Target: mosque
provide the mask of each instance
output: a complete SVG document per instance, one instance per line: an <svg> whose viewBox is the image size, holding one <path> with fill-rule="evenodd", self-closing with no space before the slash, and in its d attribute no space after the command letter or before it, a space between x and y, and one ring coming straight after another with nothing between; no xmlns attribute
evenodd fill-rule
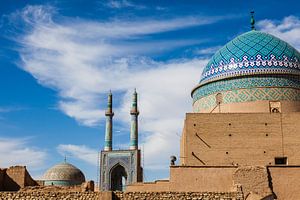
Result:
<svg viewBox="0 0 300 200"><path fill-rule="evenodd" d="M140 191L157 192L162 191L179 192L183 191L188 192L219 191L225 192L234 191L242 191L245 199L299 199L300 195L300 100L300 53L286 42L270 34L255 30L255 21L252 13L250 31L236 37L215 53L203 70L199 83L191 92L193 100L193 113L186 113L181 140L179 164L175 163L176 158L172 156L170 167L170 179L147 183L143 182L142 171L140 163L140 151L138 147L138 124L137 93L133 94L130 149L121 151L112 149L111 143L112 135L112 95L109 93L108 102L105 141L105 149L101 152L100 185L100 190L123 190L126 185L126 191Z"/></svg>
<svg viewBox="0 0 300 200"><path fill-rule="evenodd" d="M286 42L274 36L255 29L255 21L252 13L250 31L238 36L226 44L215 53L203 70L199 83L192 89L191 94L193 101L193 113L186 113L181 139L179 164L175 163L177 157L171 156L169 180L160 180L153 182L143 182L143 169L141 165L141 152L138 147L138 96L135 90L132 99L130 141L130 147L126 150L112 150L113 118L112 94L109 93L106 113L105 148L101 151L99 187L100 191L153 192L167 191L172 192L223 192L242 191L244 199L251 200L262 199L266 200L277 199L299 199L300 195L300 96L300 53ZM47 171L44 176L45 185L78 185L85 181L83 173L73 165L65 162L57 165Z"/></svg>

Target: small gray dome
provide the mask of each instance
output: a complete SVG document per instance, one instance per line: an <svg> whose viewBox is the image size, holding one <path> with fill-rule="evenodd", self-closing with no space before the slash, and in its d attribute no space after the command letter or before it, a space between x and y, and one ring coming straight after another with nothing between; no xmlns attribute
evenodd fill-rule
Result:
<svg viewBox="0 0 300 200"><path fill-rule="evenodd" d="M85 177L81 170L76 167L73 165L66 162L58 164L47 170L43 177L44 181L45 181L45 185L77 185L82 183L85 182Z"/></svg>

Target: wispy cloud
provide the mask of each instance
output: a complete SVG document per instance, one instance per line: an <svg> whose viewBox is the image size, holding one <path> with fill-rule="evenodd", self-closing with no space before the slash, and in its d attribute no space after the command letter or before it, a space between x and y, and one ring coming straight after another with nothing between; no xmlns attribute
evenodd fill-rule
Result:
<svg viewBox="0 0 300 200"><path fill-rule="evenodd" d="M223 46L215 46L211 47L200 49L195 50L194 52L196 55L205 56L210 56L216 53L216 51L217 51Z"/></svg>
<svg viewBox="0 0 300 200"><path fill-rule="evenodd" d="M138 4L136 4L128 0L109 0L105 3L104 4L105 6L115 9L128 8L141 9L145 9L146 7L146 6Z"/></svg>
<svg viewBox="0 0 300 200"><path fill-rule="evenodd" d="M202 41L185 40L177 41L167 40L163 41L149 40L150 35L196 26L214 23L225 18L217 17L195 17L191 16L169 19L144 19L128 21L118 20L103 22L90 21L79 19L59 23L54 21L51 17L56 11L47 7L36 6L28 6L20 14L30 28L25 34L16 41L23 46L19 51L22 61L21 68L32 75L42 85L53 89L58 92L60 99L57 107L64 113L86 126L96 126L103 118L103 112L100 105L105 104L104 99L109 89L122 94L119 100L120 104L115 110L115 118L128 127L130 103L132 90L136 87L139 93L141 143L145 151L145 165L147 169L156 169L168 166L169 156L174 154L178 156L179 146L179 139L177 134L181 132L185 113L191 110L190 90L198 81L201 71L207 60L199 59L178 59L163 61L156 61L150 57L157 52L164 52L174 48L188 46ZM95 163L95 151L85 146L77 146L71 144L58 146L59 152L67 152L91 164ZM82 158L80 154L88 156Z"/></svg>
<svg viewBox="0 0 300 200"><path fill-rule="evenodd" d="M7 167L17 165L22 165L26 166L32 170L40 169L44 166L46 159L47 155L46 151L36 148L35 148L30 145L30 141L28 139L12 138L0 138L0 167Z"/></svg>
<svg viewBox="0 0 300 200"><path fill-rule="evenodd" d="M286 17L281 20L267 20L269 19L263 20L258 22L258 26L259 30L270 33L288 42L300 51L300 18L295 16L290 16Z"/></svg>
<svg viewBox="0 0 300 200"><path fill-rule="evenodd" d="M26 109L26 108L19 106L0 106L0 113L6 113L20 111Z"/></svg>
<svg viewBox="0 0 300 200"><path fill-rule="evenodd" d="M92 149L84 145L80 145L64 144L60 144L57 148L58 151L61 155L69 157L67 156L70 156L79 159L88 163L92 165L97 166L98 153L97 150Z"/></svg>

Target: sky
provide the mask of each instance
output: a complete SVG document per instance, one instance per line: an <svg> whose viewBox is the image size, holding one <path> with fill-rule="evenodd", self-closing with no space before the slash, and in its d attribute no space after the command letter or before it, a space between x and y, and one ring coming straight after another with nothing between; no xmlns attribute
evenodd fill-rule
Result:
<svg viewBox="0 0 300 200"><path fill-rule="evenodd" d="M300 4L297 0L273 1L260 0L244 1L206 1L202 0L192 1L144 1L122 0L93 1L75 0L69 1L65 0L0 0L0 168L15 165L25 165L34 178L41 179L47 168L64 161L65 156L69 162L81 169L88 180L98 181L98 153L104 148L105 112L108 91L112 89L114 105L113 149L125 149L129 147L130 111L131 96L135 87L139 95L139 147L142 151L142 164L144 168L144 181L150 181L169 178L169 157L174 154L179 159L180 138L186 112L192 112L192 101L190 92L200 79L202 70L214 52L238 35L250 30L250 11L255 10L256 29L270 33L286 41L300 51Z"/></svg>

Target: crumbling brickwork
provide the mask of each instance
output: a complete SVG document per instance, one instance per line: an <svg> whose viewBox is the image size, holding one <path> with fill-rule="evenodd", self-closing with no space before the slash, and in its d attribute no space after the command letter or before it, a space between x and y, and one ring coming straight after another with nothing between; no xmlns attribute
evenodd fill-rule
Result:
<svg viewBox="0 0 300 200"><path fill-rule="evenodd" d="M202 193L196 192L123 192L114 192L113 199L116 200L137 200L135 199L144 200L176 200L195 199L200 200L204 199L215 200L243 200L243 194L240 192L200 192Z"/></svg>
<svg viewBox="0 0 300 200"><path fill-rule="evenodd" d="M97 192L61 192L57 191L57 192L52 191L52 192L39 191L37 190L38 191L28 192L0 192L0 199L5 200L25 199L28 200L38 200L36 199L43 200L54 200L58 199L71 200L88 200L92 199L99 200L111 200L111 198L108 199L102 198L101 193Z"/></svg>
<svg viewBox="0 0 300 200"><path fill-rule="evenodd" d="M51 200L61 199L68 200L86 200L90 199L97 200L176 200L195 199L199 200L203 199L216 200L243 200L243 194L240 192L205 192L201 193L189 192L86 192L58 191L54 191L34 190L36 191L31 191L23 192L25 191L13 192L0 192L0 199L7 200L23 199L30 200L38 200L36 199Z"/></svg>
<svg viewBox="0 0 300 200"><path fill-rule="evenodd" d="M268 175L267 168L262 166L243 166L245 167L241 167L237 168L233 174L233 179L235 184L243 185L242 186L245 197L249 196L250 194L255 195L262 199L273 196L273 194L269 185Z"/></svg>

